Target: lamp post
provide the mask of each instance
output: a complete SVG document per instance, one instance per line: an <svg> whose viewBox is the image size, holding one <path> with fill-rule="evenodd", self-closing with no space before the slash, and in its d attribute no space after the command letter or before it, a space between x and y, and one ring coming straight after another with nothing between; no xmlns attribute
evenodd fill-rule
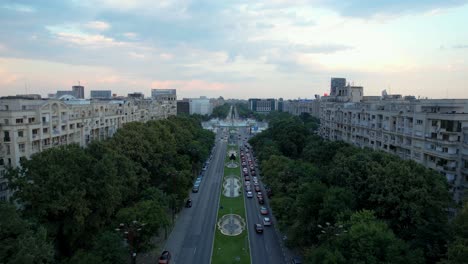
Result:
<svg viewBox="0 0 468 264"><path fill-rule="evenodd" d="M142 229L146 224L139 222L135 220L128 224L124 223L120 223L119 227L115 229L118 232L122 233L124 237L125 240L129 246L130 255L131 259L131 263L134 264L136 263L136 257L138 249L138 245L139 233L140 233Z"/></svg>
<svg viewBox="0 0 468 264"><path fill-rule="evenodd" d="M333 237L337 237L344 233L347 233L347 231L343 225L333 224L333 225L326 221L325 225L318 224L317 226L320 230L320 234L319 234L318 238L324 242L328 240Z"/></svg>

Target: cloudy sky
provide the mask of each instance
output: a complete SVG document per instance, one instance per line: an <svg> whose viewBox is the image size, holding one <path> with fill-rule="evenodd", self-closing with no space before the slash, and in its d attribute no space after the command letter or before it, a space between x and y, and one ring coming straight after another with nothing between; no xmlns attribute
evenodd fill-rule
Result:
<svg viewBox="0 0 468 264"><path fill-rule="evenodd" d="M38 93L43 95L60 90L67 90L79 81L86 87L88 96L91 89L105 89L121 95L135 91L149 95L151 88L177 88L178 97L221 96L228 98L271 97L296 98L312 98L314 94L327 93L331 76L345 77L354 84L364 86L365 95L377 95L384 89L393 93L410 94L435 98L468 98L468 1L456 0L237 0L0 0L0 95L24 93Z"/></svg>

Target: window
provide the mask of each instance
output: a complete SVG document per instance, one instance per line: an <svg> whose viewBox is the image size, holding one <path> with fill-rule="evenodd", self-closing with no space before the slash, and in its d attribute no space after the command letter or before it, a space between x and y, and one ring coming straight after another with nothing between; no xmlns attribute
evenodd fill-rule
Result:
<svg viewBox="0 0 468 264"><path fill-rule="evenodd" d="M5 142L9 142L10 140L9 131L4 131L4 140Z"/></svg>
<svg viewBox="0 0 468 264"><path fill-rule="evenodd" d="M448 152L448 148L447 147L443 147L442 150L442 152L447 153Z"/></svg>
<svg viewBox="0 0 468 264"><path fill-rule="evenodd" d="M420 125L424 124L423 123L423 120L417 120L417 124Z"/></svg>
<svg viewBox="0 0 468 264"><path fill-rule="evenodd" d="M43 128L43 133L48 133L48 128Z"/></svg>
<svg viewBox="0 0 468 264"><path fill-rule="evenodd" d="M24 131L20 130L22 131L18 131L18 137L24 137Z"/></svg>
<svg viewBox="0 0 468 264"><path fill-rule="evenodd" d="M19 149L20 152L24 153L25 151L25 145L26 144L22 143L18 145Z"/></svg>
<svg viewBox="0 0 468 264"><path fill-rule="evenodd" d="M2 157L0 160L0 166L3 166L4 164L4 160ZM465 163L466 165L466 162Z"/></svg>
<svg viewBox="0 0 468 264"><path fill-rule="evenodd" d="M4 119L4 124L7 125L9 124L9 119Z"/></svg>
<svg viewBox="0 0 468 264"><path fill-rule="evenodd" d="M22 124L23 123L23 119L21 118L17 119L16 120L16 124Z"/></svg>
<svg viewBox="0 0 468 264"><path fill-rule="evenodd" d="M432 126L437 126L437 122L438 124L437 120L432 120Z"/></svg>

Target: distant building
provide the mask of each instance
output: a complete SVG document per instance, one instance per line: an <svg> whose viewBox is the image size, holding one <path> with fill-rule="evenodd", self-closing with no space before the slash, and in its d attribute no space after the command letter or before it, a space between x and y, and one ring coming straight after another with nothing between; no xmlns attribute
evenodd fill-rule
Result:
<svg viewBox="0 0 468 264"><path fill-rule="evenodd" d="M284 102L284 112L287 112L293 115L300 115L303 113L307 113L311 115L312 116L319 118L320 116L320 100L318 99L313 100L309 99L299 99L297 100L288 100Z"/></svg>
<svg viewBox="0 0 468 264"><path fill-rule="evenodd" d="M91 99L110 99L112 98L112 94L111 90L92 90L91 89L90 94Z"/></svg>
<svg viewBox="0 0 468 264"><path fill-rule="evenodd" d="M15 96L18 97L19 97L27 99L32 99L39 100L41 99L41 95L37 94L19 94Z"/></svg>
<svg viewBox="0 0 468 264"><path fill-rule="evenodd" d="M133 92L135 93L130 93L128 94L128 98L139 99L144 99L144 94L139 92Z"/></svg>
<svg viewBox="0 0 468 264"><path fill-rule="evenodd" d="M269 112L277 110L277 106L276 101L275 99L261 99L253 98L248 100L249 104L249 109L253 111L253 112L264 113L269 113Z"/></svg>
<svg viewBox="0 0 468 264"><path fill-rule="evenodd" d="M330 96L334 96L338 95L338 90L342 90L346 85L346 78L338 78L334 77L332 78L331 79L330 92Z"/></svg>
<svg viewBox="0 0 468 264"><path fill-rule="evenodd" d="M185 100L178 100L177 103L177 115L184 114L190 115L190 103L188 99L183 99Z"/></svg>
<svg viewBox="0 0 468 264"><path fill-rule="evenodd" d="M76 91L64 90L60 90L56 92L55 97L55 98L59 98L65 95L69 95L74 97L77 98L77 93Z"/></svg>
<svg viewBox="0 0 468 264"><path fill-rule="evenodd" d="M153 99L157 99L169 101L173 101L177 100L176 89L152 89L151 92L151 96Z"/></svg>
<svg viewBox="0 0 468 264"><path fill-rule="evenodd" d="M72 86L72 91L76 93L76 96L75 97L79 99L84 99L84 86L78 85L74 86Z"/></svg>
<svg viewBox="0 0 468 264"><path fill-rule="evenodd" d="M210 103L210 99L204 96L199 97L201 98L189 99L190 105L190 114L210 115L212 112L212 107Z"/></svg>

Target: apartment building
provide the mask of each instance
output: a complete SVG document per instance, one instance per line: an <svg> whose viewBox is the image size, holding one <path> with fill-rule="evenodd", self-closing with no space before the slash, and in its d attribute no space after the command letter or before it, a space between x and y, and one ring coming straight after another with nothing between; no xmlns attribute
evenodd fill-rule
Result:
<svg viewBox="0 0 468 264"><path fill-rule="evenodd" d="M78 100L71 97L64 97L62 101L57 99L41 100L36 100L15 96L0 99L0 200L5 200L9 198L7 183L4 177L7 166L15 167L20 165L20 160L47 149L57 146L75 143L81 146L85 146L94 140L101 140L110 137L126 123L138 121L143 122L165 118L172 115L176 115L176 101L152 100L124 100L102 101Z"/></svg>
<svg viewBox="0 0 468 264"><path fill-rule="evenodd" d="M321 126L318 132L321 136L330 140L340 140L348 142L360 147L366 147L376 150L380 150L397 155L404 159L411 159L429 168L436 170L447 178L456 201L463 199L463 192L468 186L468 99L417 99L412 96L388 95L384 92L382 96L364 97L362 87L348 86L335 90L336 96L322 97L320 107L320 116Z"/></svg>

